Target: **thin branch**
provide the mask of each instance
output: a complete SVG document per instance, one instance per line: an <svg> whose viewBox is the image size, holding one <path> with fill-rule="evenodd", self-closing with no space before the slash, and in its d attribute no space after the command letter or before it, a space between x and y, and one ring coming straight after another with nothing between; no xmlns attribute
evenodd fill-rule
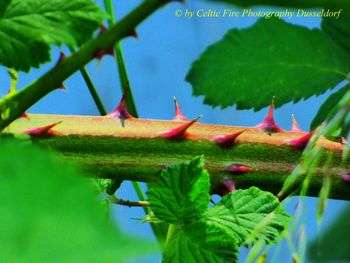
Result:
<svg viewBox="0 0 350 263"><path fill-rule="evenodd" d="M118 198L114 196L108 196L108 200L112 203L125 206L132 207L146 207L150 204L149 203L148 201L133 201L125 200Z"/></svg>

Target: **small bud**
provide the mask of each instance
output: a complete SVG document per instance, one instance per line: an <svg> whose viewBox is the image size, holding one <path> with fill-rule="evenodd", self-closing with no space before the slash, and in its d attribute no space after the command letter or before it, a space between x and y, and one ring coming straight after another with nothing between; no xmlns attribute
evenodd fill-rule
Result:
<svg viewBox="0 0 350 263"><path fill-rule="evenodd" d="M302 149L304 149L307 145L311 138L315 132L315 130L312 131L298 138L290 140L287 144L295 148Z"/></svg>
<svg viewBox="0 0 350 263"><path fill-rule="evenodd" d="M227 171L231 173L232 174L240 175L241 174L248 173L253 171L253 168L250 167L242 164L231 164L231 165L227 167Z"/></svg>
<svg viewBox="0 0 350 263"><path fill-rule="evenodd" d="M273 133L280 132L282 129L275 123L274 116L274 99L272 99L268 114L262 122L256 126L256 128L260 128L262 129L270 135Z"/></svg>
<svg viewBox="0 0 350 263"><path fill-rule="evenodd" d="M221 146L224 147L232 147L235 143L237 137L243 133L243 132L247 130L245 128L244 130L232 133L227 135L219 136L215 137L214 140L216 142Z"/></svg>
<svg viewBox="0 0 350 263"><path fill-rule="evenodd" d="M295 118L294 114L292 114L292 126L291 131L294 132L304 132L302 129L301 130Z"/></svg>
<svg viewBox="0 0 350 263"><path fill-rule="evenodd" d="M177 101L175 96L172 98L174 98L175 108L175 115L173 119L173 120L182 121L188 121L189 119L183 114L179 105Z"/></svg>
<svg viewBox="0 0 350 263"><path fill-rule="evenodd" d="M42 137L40 138L46 137L50 137L54 135L54 130L53 132L52 128L61 123L63 122L61 121L45 126L36 128L32 128L25 131L25 133L33 137Z"/></svg>
<svg viewBox="0 0 350 263"><path fill-rule="evenodd" d="M165 139L174 140L182 140L188 138L189 134L188 135L187 129L190 127L202 117L202 115L200 115L200 116L177 127L164 132L161 132L161 136L165 138Z"/></svg>

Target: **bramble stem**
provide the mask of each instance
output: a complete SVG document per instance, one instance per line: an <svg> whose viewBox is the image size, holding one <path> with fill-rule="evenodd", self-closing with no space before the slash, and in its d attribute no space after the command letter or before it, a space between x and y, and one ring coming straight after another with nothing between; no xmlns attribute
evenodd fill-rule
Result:
<svg viewBox="0 0 350 263"><path fill-rule="evenodd" d="M148 201L133 201L125 200L118 198L114 196L108 196L109 201L115 204L131 207L148 207L149 203Z"/></svg>
<svg viewBox="0 0 350 263"><path fill-rule="evenodd" d="M15 93L7 95L0 100L0 131L4 129L7 125L20 116L30 107L46 95L59 87L63 81L90 61L94 59L97 52L102 49L107 49L113 46L118 41L128 36L134 32L136 26L153 13L157 9L165 3L161 0L148 0L143 2L125 17L96 38L89 41L81 47L81 49L73 54L65 60L59 63L48 72L38 79L19 91Z"/></svg>
<svg viewBox="0 0 350 263"><path fill-rule="evenodd" d="M196 123L191 126L188 131L190 135L188 139L177 141L169 140L162 137L161 133L180 125L185 122L136 119L125 119L122 126L121 119L102 117L51 115L32 115L30 121L22 118L17 120L8 127L4 132L17 135L23 134L26 129L43 126L60 121L63 122L52 129L56 133L52 137L36 140L40 144L45 145L62 153L65 158L78 164L98 177L115 179L147 182L151 183L157 180L159 173L165 166L175 163L181 163L199 155L204 155L206 168L211 176L212 187L215 188L223 177L229 177L235 179L237 188L247 188L253 185L276 194L280 191L285 180L299 162L303 150L289 146L287 142L306 134L302 132L291 132L283 131L269 136L258 128L213 125ZM350 200L350 186L342 177L347 173L350 167L350 159L343 161L341 156L344 146L338 142L330 141L322 137L316 142L316 147L323 147L319 164L313 175L309 176L310 186L307 195L312 196L318 196L323 183L324 170L322 166L332 152L332 157L327 170L331 181L330 198ZM232 147L222 147L212 140L217 136L233 133L245 130L236 140L236 144ZM227 170L231 164L241 164L251 167L253 171L240 174L233 174ZM296 178L297 186L301 184L306 175L301 174Z"/></svg>

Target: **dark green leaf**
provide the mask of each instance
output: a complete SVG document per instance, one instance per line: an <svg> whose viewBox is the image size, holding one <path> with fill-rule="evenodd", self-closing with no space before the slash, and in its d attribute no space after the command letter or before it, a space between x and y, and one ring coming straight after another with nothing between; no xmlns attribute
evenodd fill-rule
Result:
<svg viewBox="0 0 350 263"><path fill-rule="evenodd" d="M148 195L151 209L159 219L172 224L181 224L190 222L193 220L198 218L206 211L210 197L209 192L210 185L208 172L204 169L203 160L201 157L196 157L188 163L172 165L163 170L157 181L157 184L151 185Z"/></svg>
<svg viewBox="0 0 350 263"><path fill-rule="evenodd" d="M252 108L258 110L270 104L272 96L276 97L276 106L280 106L290 101L296 102L314 95L318 95L323 93L345 79L350 69L350 55L325 33L317 29L312 30L299 26L289 24L277 18L261 19L252 27L239 30L235 29L228 32L225 38L207 49L193 65L186 78L193 86L193 94L196 96L205 95L204 103L215 106L227 107L236 103L238 109L247 109Z"/></svg>
<svg viewBox="0 0 350 263"><path fill-rule="evenodd" d="M177 227L167 244L164 253L162 262L165 263L206 263L208 262L213 263L236 262L237 258L237 252L238 246L232 239L218 228L201 222L197 222L183 228Z"/></svg>
<svg viewBox="0 0 350 263"><path fill-rule="evenodd" d="M221 202L209 209L206 216L207 224L217 227L227 234L231 236L238 244L251 245L257 240L263 240L267 243L275 241L286 228L290 220L289 216L284 210L275 196L268 192L262 191L255 187L252 187L246 190L241 190L235 191L226 196L224 196Z"/></svg>
<svg viewBox="0 0 350 263"><path fill-rule="evenodd" d="M49 47L51 44L60 45L64 44L70 47L74 47L80 45L90 38L105 16L101 9L90 0L57 0L53 1L39 0L13 0L7 5L0 5L0 8L8 7L4 10L0 10L0 14L3 12L0 22L0 63L6 66L20 70L28 71L31 66L38 67L40 63L45 62L49 60Z"/></svg>
<svg viewBox="0 0 350 263"><path fill-rule="evenodd" d="M122 235L120 231L107 222L105 210L97 199L92 183L87 177L83 178L76 169L56 159L52 154L40 149L28 146L20 146L16 143L6 143L1 140L0 157L0 248L1 262L120 262L152 248L148 243Z"/></svg>
<svg viewBox="0 0 350 263"><path fill-rule="evenodd" d="M245 7L254 6L263 6L268 5L286 7L297 7L304 8L323 7L342 8L348 5L348 4L347 0L331 0L333 1L325 0L306 0L308 1L302 0L285 1L277 0L224 0L220 0L234 5L236 5ZM217 2L217 0L214 1ZM215 0L210 0L213 1Z"/></svg>
<svg viewBox="0 0 350 263"><path fill-rule="evenodd" d="M350 262L350 252L349 248L350 240L350 206L348 205L345 209L335 221L329 226L327 230L323 233L315 240L308 246L308 257L314 262Z"/></svg>
<svg viewBox="0 0 350 263"><path fill-rule="evenodd" d="M350 30L349 32L350 24L350 10L348 9L343 9L342 13L341 14L338 19L334 18L323 18L321 26L322 30L327 33L337 42L342 46L349 52L350 52ZM350 5L346 4L348 5L344 5L344 7L348 7Z"/></svg>
<svg viewBox="0 0 350 263"><path fill-rule="evenodd" d="M322 104L312 122L310 128L312 130L316 128L325 120L327 116L333 109L343 97L350 88L350 87L349 83L348 85L342 88L328 97L328 99Z"/></svg>

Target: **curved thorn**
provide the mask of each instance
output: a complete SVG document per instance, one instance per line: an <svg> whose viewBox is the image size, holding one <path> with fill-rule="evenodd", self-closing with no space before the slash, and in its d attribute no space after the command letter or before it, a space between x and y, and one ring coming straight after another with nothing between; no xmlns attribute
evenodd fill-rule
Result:
<svg viewBox="0 0 350 263"><path fill-rule="evenodd" d="M214 141L220 145L220 146L225 147L231 147L235 144L236 138L244 132L247 130L245 129L243 130L226 135L218 136L214 138Z"/></svg>
<svg viewBox="0 0 350 263"><path fill-rule="evenodd" d="M30 119L29 115L25 112L20 116L28 120L30 120Z"/></svg>
<svg viewBox="0 0 350 263"><path fill-rule="evenodd" d="M291 131L294 132L304 132L299 126L295 118L294 114L292 114L292 126Z"/></svg>
<svg viewBox="0 0 350 263"><path fill-rule="evenodd" d="M49 137L54 135L54 133L52 130L52 128L63 122L61 121L54 123L49 125L35 128L31 128L23 132L33 137Z"/></svg>
<svg viewBox="0 0 350 263"><path fill-rule="evenodd" d="M235 180L231 179L233 178L223 177L225 178L220 179L217 185L211 192L211 194L216 194L222 196L226 195L231 192L236 190L236 185Z"/></svg>
<svg viewBox="0 0 350 263"><path fill-rule="evenodd" d="M203 116L201 115L196 118L175 128L168 130L164 132L161 132L161 136L165 138L165 139L174 140L182 140L187 138L189 134L187 133L187 129L189 128Z"/></svg>
<svg viewBox="0 0 350 263"><path fill-rule="evenodd" d="M268 113L265 118L262 122L256 126L256 128L260 128L262 129L269 134L275 133L283 130L275 123L274 116L274 98L272 98L272 99Z"/></svg>
<svg viewBox="0 0 350 263"><path fill-rule="evenodd" d="M227 167L227 171L231 173L232 174L240 175L241 174L252 172L254 169L248 166L241 164L231 164L231 165Z"/></svg>
<svg viewBox="0 0 350 263"><path fill-rule="evenodd" d="M123 94L123 95L118 105L112 112L105 116L107 117L123 119L135 118L128 112L126 105L126 94Z"/></svg>
<svg viewBox="0 0 350 263"><path fill-rule="evenodd" d="M298 138L294 139L291 140L287 142L287 144L295 148L302 149L304 149L308 143L315 132L315 130L312 131Z"/></svg>
<svg viewBox="0 0 350 263"><path fill-rule="evenodd" d="M175 109L175 115L173 119L173 120L182 121L187 121L189 120L182 112L177 100L175 96L172 98L174 99Z"/></svg>

